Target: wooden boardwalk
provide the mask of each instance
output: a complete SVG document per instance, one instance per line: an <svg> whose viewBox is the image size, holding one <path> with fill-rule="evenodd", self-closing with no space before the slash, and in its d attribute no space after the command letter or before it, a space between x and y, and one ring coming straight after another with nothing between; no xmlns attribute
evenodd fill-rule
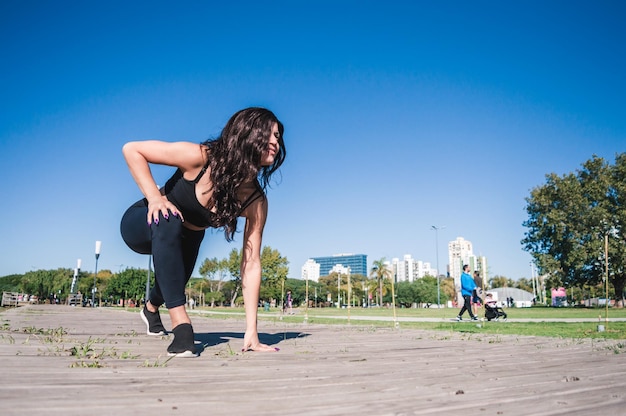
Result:
<svg viewBox="0 0 626 416"><path fill-rule="evenodd" d="M621 341L563 340L539 337L497 336L346 325L333 326L259 322L262 341L280 347L279 353L241 353L243 320L193 316L196 339L206 346L199 359L167 359L165 352L169 337L149 337L136 311L47 305L34 305L7 310L1 314L0 347L0 415L44 414L49 415L181 415L200 414L223 415L463 415L559 415L626 414L626 350ZM166 328L170 321L164 316Z"/></svg>

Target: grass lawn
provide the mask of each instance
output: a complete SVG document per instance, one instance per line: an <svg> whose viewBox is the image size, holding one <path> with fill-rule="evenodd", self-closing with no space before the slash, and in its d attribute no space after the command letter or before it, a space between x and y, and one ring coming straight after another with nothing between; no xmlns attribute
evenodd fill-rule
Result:
<svg viewBox="0 0 626 416"><path fill-rule="evenodd" d="M605 308L555 308L538 306L530 308L505 308L510 321L492 321L470 322L466 313L464 322L455 322L451 320L458 314L459 308L430 309L424 308L414 309L400 308L396 310L397 324L399 328L404 328L471 333L572 338L626 339L626 322L612 322L611 318L626 318L626 309L608 309L609 322L605 322ZM276 322L303 323L306 315L308 324L343 325L348 324L375 327L394 327L393 308L364 308L356 307L351 309L323 308L294 308L294 315L281 315L279 309L273 307L268 313L259 307L259 319ZM208 316L214 317L237 317L243 320L244 308L198 308L198 311L217 312ZM559 322L558 319L592 319L592 322ZM425 321L405 321L401 318L423 318ZM531 322L514 322L518 320L531 319L536 321ZM598 325L604 325L604 331L599 331ZM482 309L477 316L484 316Z"/></svg>

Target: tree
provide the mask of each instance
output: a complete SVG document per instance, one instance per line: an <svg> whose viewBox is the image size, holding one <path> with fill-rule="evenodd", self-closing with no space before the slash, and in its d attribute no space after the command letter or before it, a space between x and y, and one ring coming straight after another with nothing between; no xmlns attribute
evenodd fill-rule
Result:
<svg viewBox="0 0 626 416"><path fill-rule="evenodd" d="M370 278L371 277L375 278L378 283L379 290L378 293L378 304L381 305L383 297L383 281L388 278L390 279L392 275L392 271L387 267L385 258L381 258L381 259L374 261L372 267L370 274Z"/></svg>
<svg viewBox="0 0 626 416"><path fill-rule="evenodd" d="M492 277L488 281L490 289L491 288L513 287L517 287L516 286L515 282L511 279L505 277L505 276L496 275Z"/></svg>
<svg viewBox="0 0 626 416"><path fill-rule="evenodd" d="M350 279L351 279L350 286L351 294L351 298L352 304L362 304L365 300L365 288L368 287L369 279L365 276L361 274L351 274Z"/></svg>
<svg viewBox="0 0 626 416"><path fill-rule="evenodd" d="M524 249L532 255L540 273L548 275L547 284L551 286L580 287L599 284L603 281L608 260L609 278L617 296L623 299L623 292L626 281L626 245L623 232L626 226L626 152L616 156L615 165L611 166L605 160L594 155L578 171L560 176L553 173L546 175L546 184L533 189L526 199L528 219L522 224L529 229L521 242ZM605 239L609 239L608 259L604 252Z"/></svg>
<svg viewBox="0 0 626 416"><path fill-rule="evenodd" d="M0 278L0 291L15 292L19 291L19 285L24 275L15 274L14 275L10 275Z"/></svg>
<svg viewBox="0 0 626 416"><path fill-rule="evenodd" d="M521 278L515 283L515 287L526 291L530 293L533 293L533 287L532 283L529 279L525 278Z"/></svg>
<svg viewBox="0 0 626 416"><path fill-rule="evenodd" d="M288 273L288 260L277 251L268 246L264 246L261 251L262 285L262 296L272 296L279 299L281 285ZM230 305L234 307L241 288L241 262L242 254L240 249L232 249L228 258L223 260L223 262L213 259L204 261L202 270L208 274L212 272L228 271L232 279L231 283L224 286L224 290L229 291Z"/></svg>
<svg viewBox="0 0 626 416"><path fill-rule="evenodd" d="M204 260L199 269L201 276L208 281L208 292L203 294L210 299L211 307L215 307L216 302L221 302L225 298L221 292L223 284L229 268L228 259L218 259L214 257L210 259L208 258Z"/></svg>
<svg viewBox="0 0 626 416"><path fill-rule="evenodd" d="M453 277L447 277L440 281L441 301L446 302L451 299L457 299L457 293Z"/></svg>
<svg viewBox="0 0 626 416"><path fill-rule="evenodd" d="M101 291L101 292L105 298L121 299L141 299L145 297L145 291L147 271L146 269L128 268L108 279L106 285ZM151 279L150 285L153 286L154 282L154 276Z"/></svg>
<svg viewBox="0 0 626 416"><path fill-rule="evenodd" d="M69 292L73 271L66 268L61 268L54 270L40 270L27 272L22 278L18 286L20 291L27 294L35 295L41 300L48 298L48 296L54 294L62 301Z"/></svg>
<svg viewBox="0 0 626 416"><path fill-rule="evenodd" d="M413 303L417 302L417 297L415 293L415 286L411 282L405 281L401 281L403 282L398 282L397 287L397 300L398 304L407 307L411 307Z"/></svg>
<svg viewBox="0 0 626 416"><path fill-rule="evenodd" d="M262 289L265 297L277 299L282 298L282 285L285 281L289 270L288 267L288 260L280 254L280 252L268 246L263 246L261 253L262 277Z"/></svg>
<svg viewBox="0 0 626 416"><path fill-rule="evenodd" d="M232 249L227 260L228 270L232 278L232 287L230 295L230 306L235 307L236 303L236 299L239 291L241 287L241 251L237 249Z"/></svg>
<svg viewBox="0 0 626 416"><path fill-rule="evenodd" d="M417 302L424 304L437 304L437 283L436 278L429 276L423 276L425 277L416 280L413 283L415 287L414 291L417 298Z"/></svg>

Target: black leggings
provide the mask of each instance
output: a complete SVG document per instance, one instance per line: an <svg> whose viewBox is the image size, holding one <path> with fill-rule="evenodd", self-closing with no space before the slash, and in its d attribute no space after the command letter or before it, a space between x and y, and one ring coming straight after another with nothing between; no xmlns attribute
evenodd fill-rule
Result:
<svg viewBox="0 0 626 416"><path fill-rule="evenodd" d="M458 316L460 317L467 311L472 319L474 316L471 307L471 295L463 295L464 303L464 304L460 311Z"/></svg>
<svg viewBox="0 0 626 416"><path fill-rule="evenodd" d="M155 273L155 284L150 293L148 300L156 307L165 304L168 309L186 304L185 287L193 272L201 243L206 231L195 231L185 228L178 216L170 215L168 220L160 216L158 226L154 221L150 227L147 223L147 201L143 199L132 205L124 214L120 226L122 237L127 245L134 251L141 254L152 254Z"/></svg>

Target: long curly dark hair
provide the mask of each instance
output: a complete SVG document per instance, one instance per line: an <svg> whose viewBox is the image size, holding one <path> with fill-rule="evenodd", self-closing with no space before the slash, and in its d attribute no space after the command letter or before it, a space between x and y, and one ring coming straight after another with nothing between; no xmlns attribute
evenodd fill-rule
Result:
<svg viewBox="0 0 626 416"><path fill-rule="evenodd" d="M237 220L242 208L242 203L237 198L237 191L242 184L255 177L258 182L263 193L263 197L272 175L282 164L286 156L286 151L283 139L284 126L270 110L258 107L251 107L239 111L232 116L223 129L219 137L203 142L207 149L210 171L210 177L213 184L212 195L207 206L215 206L215 222L218 226L223 227L227 241L232 241L237 230ZM278 125L279 135L277 139L280 146L274 160L273 164L269 166L261 166L261 159L263 151L267 149L274 122Z"/></svg>

